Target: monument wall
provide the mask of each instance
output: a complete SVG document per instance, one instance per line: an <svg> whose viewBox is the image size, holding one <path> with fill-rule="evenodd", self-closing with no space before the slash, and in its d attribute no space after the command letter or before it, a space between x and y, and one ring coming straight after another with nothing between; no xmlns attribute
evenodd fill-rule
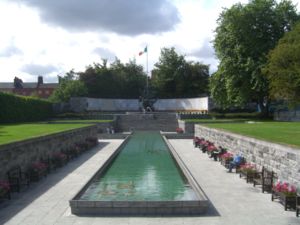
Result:
<svg viewBox="0 0 300 225"><path fill-rule="evenodd" d="M75 112L94 111L104 111L108 112L115 111L140 111L140 104L138 99L116 99L90 98L78 97L76 98L71 98L70 103L70 109ZM204 97L200 98L192 98L170 99L159 99L154 103L154 107L155 111L207 111L209 103L208 97Z"/></svg>

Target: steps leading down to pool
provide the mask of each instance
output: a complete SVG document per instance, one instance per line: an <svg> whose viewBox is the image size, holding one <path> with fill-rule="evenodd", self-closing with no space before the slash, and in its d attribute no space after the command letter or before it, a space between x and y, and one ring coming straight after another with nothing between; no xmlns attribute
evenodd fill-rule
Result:
<svg viewBox="0 0 300 225"><path fill-rule="evenodd" d="M150 130L169 131L175 131L178 126L178 122L176 117L176 113L144 113L146 114L140 113L132 113L130 114L118 115L117 120L117 127L119 131L141 130L139 131L147 130L152 131Z"/></svg>

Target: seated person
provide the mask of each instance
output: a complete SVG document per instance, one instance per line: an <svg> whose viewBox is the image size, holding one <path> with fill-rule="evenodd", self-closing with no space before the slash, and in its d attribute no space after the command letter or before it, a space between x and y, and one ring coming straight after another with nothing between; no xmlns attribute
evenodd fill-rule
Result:
<svg viewBox="0 0 300 225"><path fill-rule="evenodd" d="M235 155L233 159L229 164L229 172L232 172L232 169L235 168L241 164L243 160L243 157L239 155Z"/></svg>
<svg viewBox="0 0 300 225"><path fill-rule="evenodd" d="M227 152L226 148L224 148L220 146L219 147L219 148L213 151L212 152L210 158L214 158L215 161L217 161L218 157L223 154Z"/></svg>

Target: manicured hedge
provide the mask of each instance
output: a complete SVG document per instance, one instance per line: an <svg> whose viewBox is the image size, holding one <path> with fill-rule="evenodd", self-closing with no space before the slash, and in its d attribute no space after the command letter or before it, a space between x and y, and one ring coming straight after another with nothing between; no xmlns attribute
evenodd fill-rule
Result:
<svg viewBox="0 0 300 225"><path fill-rule="evenodd" d="M248 112L242 112L240 113L209 113L209 114L212 118L223 119L258 119L262 117L262 114L258 112L246 113Z"/></svg>
<svg viewBox="0 0 300 225"><path fill-rule="evenodd" d="M5 93L0 93L0 123L19 122L24 122L44 120L53 116L52 103L48 101L32 97L19 96L11 94Z"/></svg>

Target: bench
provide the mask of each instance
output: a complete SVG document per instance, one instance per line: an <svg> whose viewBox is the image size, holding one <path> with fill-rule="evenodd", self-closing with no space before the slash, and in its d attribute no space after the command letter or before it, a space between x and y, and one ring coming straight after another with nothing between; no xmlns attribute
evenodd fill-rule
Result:
<svg viewBox="0 0 300 225"><path fill-rule="evenodd" d="M9 182L5 181L0 181L0 200L2 200L6 198L9 199L11 199L10 191L10 187Z"/></svg>
<svg viewBox="0 0 300 225"><path fill-rule="evenodd" d="M47 176L48 168L48 164L44 162L40 161L36 161L38 162L33 162L28 169L28 172L30 181L38 181L42 178Z"/></svg>
<svg viewBox="0 0 300 225"><path fill-rule="evenodd" d="M8 181L10 185L10 186L12 192L15 191L20 192L22 186L29 186L29 181L30 183L29 177L27 173L23 172L22 171L20 166L16 166L12 168L7 172Z"/></svg>
<svg viewBox="0 0 300 225"><path fill-rule="evenodd" d="M239 173L240 178L244 178L243 177L245 178L247 183L252 182L253 182L253 179L256 178L257 174L257 172L254 167L254 165L253 167L250 163L249 166L246 164L244 165L249 167L248 168L240 169L240 175Z"/></svg>
<svg viewBox="0 0 300 225"><path fill-rule="evenodd" d="M300 211L300 195L298 192L298 195L296 197L296 217L299 217Z"/></svg>
<svg viewBox="0 0 300 225"><path fill-rule="evenodd" d="M272 187L274 182L277 178L277 175L272 171L267 170L265 167L262 167L262 171L255 174L255 176L253 179L253 186L260 185L262 186L262 192L264 193L265 191L270 193L271 191L272 193Z"/></svg>

